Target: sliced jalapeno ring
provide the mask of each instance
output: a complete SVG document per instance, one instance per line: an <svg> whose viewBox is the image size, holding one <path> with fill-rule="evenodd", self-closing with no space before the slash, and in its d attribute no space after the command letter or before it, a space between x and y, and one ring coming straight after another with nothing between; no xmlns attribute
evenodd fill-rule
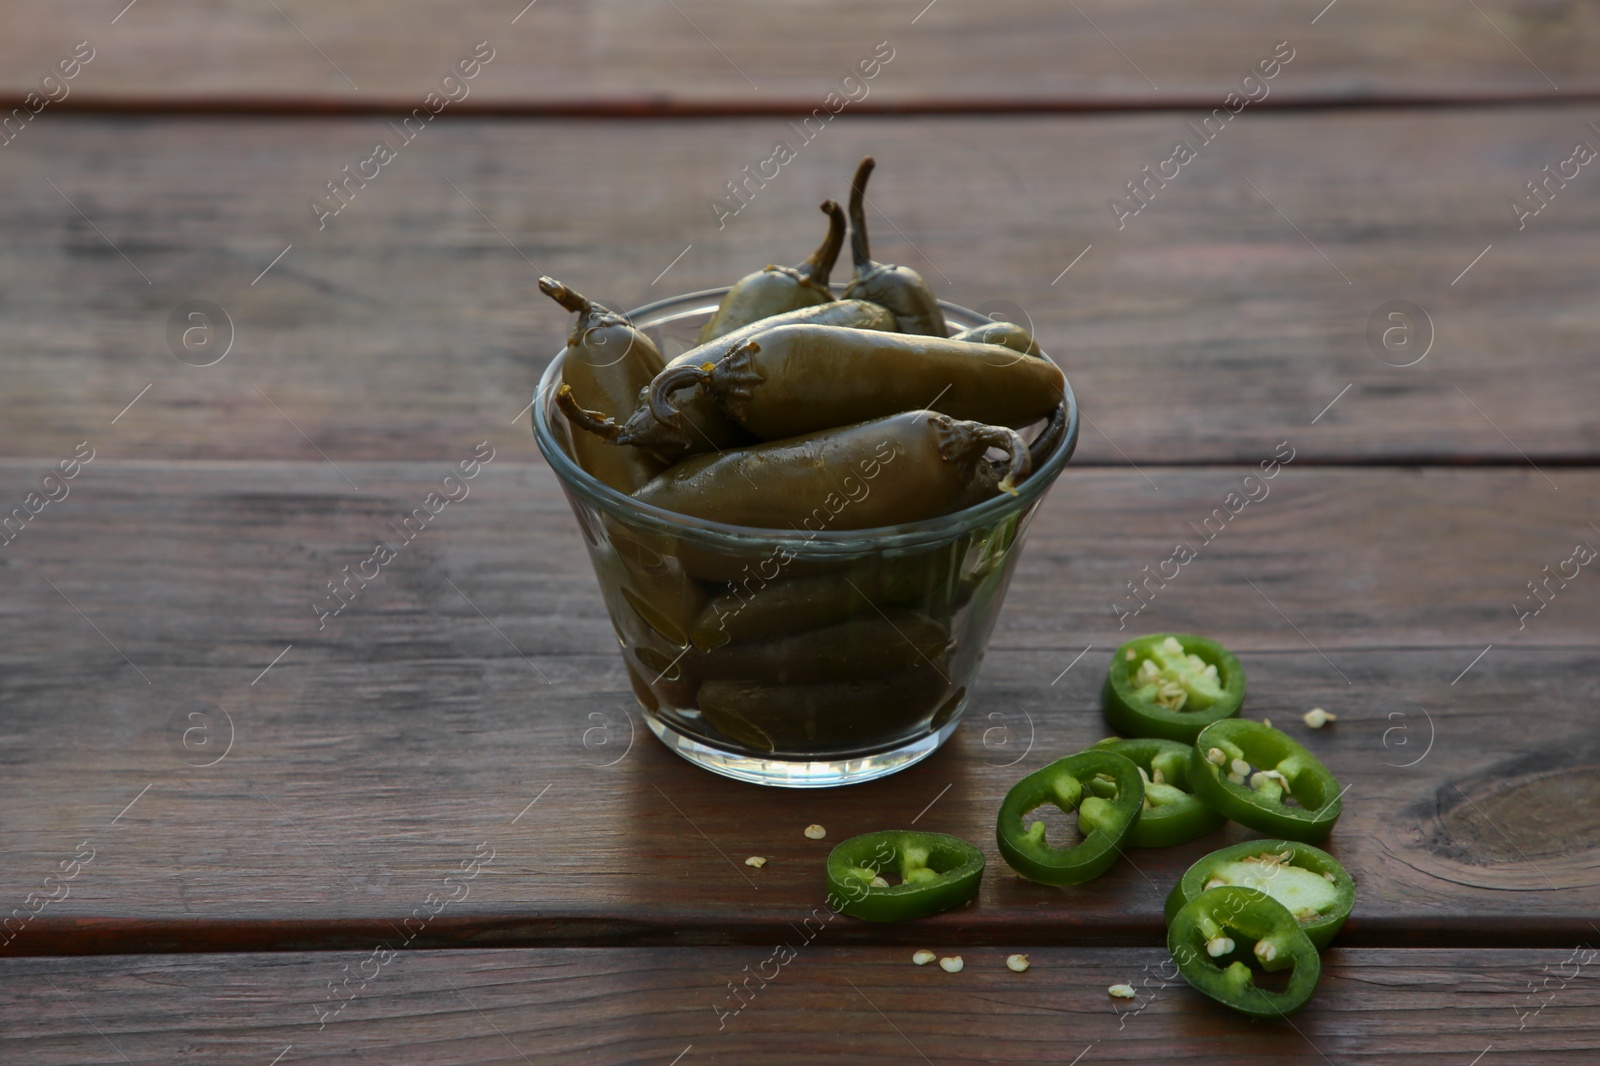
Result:
<svg viewBox="0 0 1600 1066"><path fill-rule="evenodd" d="M826 872L831 904L844 913L867 921L892 922L929 916L962 904L977 894L986 860L980 850L968 842L946 834L908 831L881 831L852 837L839 844L829 853ZM898 876L899 882L891 885L883 875L886 871Z"/></svg>
<svg viewBox="0 0 1600 1066"><path fill-rule="evenodd" d="M1144 787L1143 812L1127 838L1128 846L1144 848L1166 847L1184 843L1216 830L1226 820L1192 794L1189 778L1190 747L1179 742L1153 738L1120 739L1109 738L1096 744L1093 748L1111 751L1132 760L1140 771Z"/></svg>
<svg viewBox="0 0 1600 1066"><path fill-rule="evenodd" d="M1320 976L1320 959L1316 948L1287 909L1266 893L1241 886L1223 886L1203 892L1173 915L1168 934L1168 946L1181 974L1194 988L1228 1007L1254 1017L1271 1018L1289 1015L1309 1002ZM1258 986L1255 979L1258 971L1274 972L1293 968L1286 987L1278 992Z"/></svg>
<svg viewBox="0 0 1600 1066"><path fill-rule="evenodd" d="M1347 871L1332 855L1309 844L1286 840L1253 840L1215 851L1194 863L1176 883L1164 907L1169 924L1180 909L1209 888L1237 884L1265 892L1287 908L1318 950L1326 948L1352 911L1356 886Z"/></svg>
<svg viewBox="0 0 1600 1066"><path fill-rule="evenodd" d="M1245 696L1245 675L1237 659L1221 645L1205 638L1186 634L1157 634L1136 638L1116 649L1102 695L1104 716L1114 729L1139 737L1156 737L1192 744L1199 731L1211 723L1238 714Z"/></svg>
<svg viewBox="0 0 1600 1066"><path fill-rule="evenodd" d="M997 818L997 842L1002 856L1017 873L1039 883L1058 886L1078 884L1097 878L1110 867L1141 815L1144 790L1137 766L1130 760L1114 752L1090 749L1057 761L1017 782L1006 795ZM1048 802L1066 813L1077 812L1082 841L1065 849L1051 847L1045 840L1045 823L1038 821L1025 825L1025 815Z"/></svg>
<svg viewBox="0 0 1600 1066"><path fill-rule="evenodd" d="M1340 815L1342 804L1340 784L1319 760L1291 737L1262 723L1241 719L1218 721L1200 732L1191 755L1190 780L1196 796L1221 815L1261 832L1313 844L1325 839Z"/></svg>

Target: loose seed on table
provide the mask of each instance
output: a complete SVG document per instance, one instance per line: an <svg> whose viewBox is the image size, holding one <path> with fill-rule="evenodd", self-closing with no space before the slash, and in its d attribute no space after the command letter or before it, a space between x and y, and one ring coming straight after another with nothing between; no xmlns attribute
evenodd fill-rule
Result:
<svg viewBox="0 0 1600 1066"><path fill-rule="evenodd" d="M961 956L954 956L950 957L944 957L939 960L940 967L947 973L956 973L961 971L964 967L964 962Z"/></svg>
<svg viewBox="0 0 1600 1066"><path fill-rule="evenodd" d="M918 966L922 966L934 961L937 957L935 953L929 950L922 949L915 952L912 957L912 961Z"/></svg>
<svg viewBox="0 0 1600 1066"><path fill-rule="evenodd" d="M825 828L819 824L814 823L807 826L803 832L808 839L817 840L825 838L826 834Z"/></svg>

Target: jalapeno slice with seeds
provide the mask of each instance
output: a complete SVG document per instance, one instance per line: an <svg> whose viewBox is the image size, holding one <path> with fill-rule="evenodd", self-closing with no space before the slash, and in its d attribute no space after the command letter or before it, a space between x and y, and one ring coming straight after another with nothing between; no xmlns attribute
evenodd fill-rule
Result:
<svg viewBox="0 0 1600 1066"><path fill-rule="evenodd" d="M1136 737L1155 737L1191 744L1201 729L1214 722L1238 714L1245 696L1245 674L1237 659L1221 645L1206 638L1185 634L1157 634L1136 638L1116 649L1102 694L1103 712L1111 727Z"/></svg>
<svg viewBox="0 0 1600 1066"><path fill-rule="evenodd" d="M1167 944L1182 976L1197 990L1231 1008L1252 1017L1271 1018L1289 1015L1309 1002L1320 976L1320 958L1316 948L1287 909L1266 893L1239 885L1208 889L1181 908L1171 920ZM1292 968L1286 987L1278 991L1259 986L1256 980L1257 972L1275 972Z"/></svg>
<svg viewBox="0 0 1600 1066"><path fill-rule="evenodd" d="M1355 883L1342 865L1330 854L1309 844L1286 840L1253 840L1216 851L1195 862L1176 883L1165 905L1165 917L1169 923L1182 907L1208 889L1230 884L1264 891L1286 907L1317 949L1326 948L1352 911L1355 893Z"/></svg>
<svg viewBox="0 0 1600 1066"><path fill-rule="evenodd" d="M1097 878L1111 866L1130 833L1140 819L1144 793L1138 769L1130 759L1110 751L1091 749L1059 760L1023 778L1009 790L1000 808L997 824L997 845L1006 862L1021 876L1037 882L1055 886L1079 884ZM1068 814L1076 812L1082 841L1068 848L1052 848L1045 840L1045 824L1039 820L1025 826L1024 816L1048 802Z"/></svg>
<svg viewBox="0 0 1600 1066"><path fill-rule="evenodd" d="M983 853L972 844L947 834L907 831L882 831L855 836L840 843L830 852L826 866L831 905L836 896L841 912L867 921L892 922L928 916L962 904L977 894L985 864ZM897 873L900 882L892 885L882 874L886 871Z"/></svg>
<svg viewBox="0 0 1600 1066"><path fill-rule="evenodd" d="M1216 830L1226 820L1193 795L1189 781L1190 747L1175 741L1153 738L1109 738L1096 744L1094 748L1110 751L1130 759L1139 770L1144 786L1143 810L1127 839L1128 846L1144 848L1168 847L1184 843Z"/></svg>
<svg viewBox="0 0 1600 1066"><path fill-rule="evenodd" d="M1291 737L1267 725L1250 720L1236 719L1217 722L1200 732L1191 755L1190 780L1196 796L1219 814L1261 832L1313 844L1326 838L1341 813L1343 796L1338 782L1320 761Z"/></svg>

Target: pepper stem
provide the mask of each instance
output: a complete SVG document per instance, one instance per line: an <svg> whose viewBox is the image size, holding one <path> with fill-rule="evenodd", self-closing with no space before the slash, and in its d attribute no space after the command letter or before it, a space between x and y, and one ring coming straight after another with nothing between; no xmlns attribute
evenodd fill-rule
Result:
<svg viewBox="0 0 1600 1066"><path fill-rule="evenodd" d="M590 310L592 306L591 301L551 277L541 276L538 283L540 290L569 311L581 314Z"/></svg>
<svg viewBox="0 0 1600 1066"><path fill-rule="evenodd" d="M709 365L680 364L666 369L659 373L650 385L648 401L651 412L657 421L677 427L679 421L679 411L669 400L670 393L709 381L711 374Z"/></svg>
<svg viewBox="0 0 1600 1066"><path fill-rule="evenodd" d="M849 204L849 212L853 261L859 276L872 263L864 211L864 191L869 177L875 167L875 159L869 155L861 160L852 179L852 189Z"/></svg>
<svg viewBox="0 0 1600 1066"><path fill-rule="evenodd" d="M814 284L826 289L830 274L842 249L846 226L846 216L836 201L829 199L820 204L820 209L829 215L829 229L822 242L812 254L796 268Z"/></svg>
<svg viewBox="0 0 1600 1066"><path fill-rule="evenodd" d="M990 446L1006 451L1008 458L1006 473L997 486L998 490L1017 496L1016 484L1026 478L1033 468L1028 447L1017 432L1006 427L986 426L980 428L977 434L978 438Z"/></svg>
<svg viewBox="0 0 1600 1066"><path fill-rule="evenodd" d="M614 420L600 413L583 409L574 396L570 386L562 384L556 394L556 406L573 425L613 443L619 443L618 438L622 430Z"/></svg>

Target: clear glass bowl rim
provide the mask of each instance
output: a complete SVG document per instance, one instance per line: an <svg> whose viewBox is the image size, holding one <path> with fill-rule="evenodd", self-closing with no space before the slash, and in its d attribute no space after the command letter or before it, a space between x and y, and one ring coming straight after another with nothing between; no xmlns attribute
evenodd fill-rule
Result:
<svg viewBox="0 0 1600 1066"><path fill-rule="evenodd" d="M645 504L601 482L578 465L552 435L547 398L552 392L568 351L564 346L542 374L533 402L533 428L540 451L562 482L582 499L628 523L679 538L711 550L748 551L752 544L780 545L800 557L836 556L905 551L931 547L1004 519L1032 505L1054 481L1073 454L1079 439L1079 409L1070 382L1064 380L1063 388L1068 422L1059 444L1019 487L1016 496L998 494L994 499L950 514L898 525L851 530L811 532L732 525L700 519ZM731 287L721 287L666 297L624 313L635 324L665 309L695 301L718 301ZM987 317L960 305L939 299L940 308L954 317L982 323Z"/></svg>

